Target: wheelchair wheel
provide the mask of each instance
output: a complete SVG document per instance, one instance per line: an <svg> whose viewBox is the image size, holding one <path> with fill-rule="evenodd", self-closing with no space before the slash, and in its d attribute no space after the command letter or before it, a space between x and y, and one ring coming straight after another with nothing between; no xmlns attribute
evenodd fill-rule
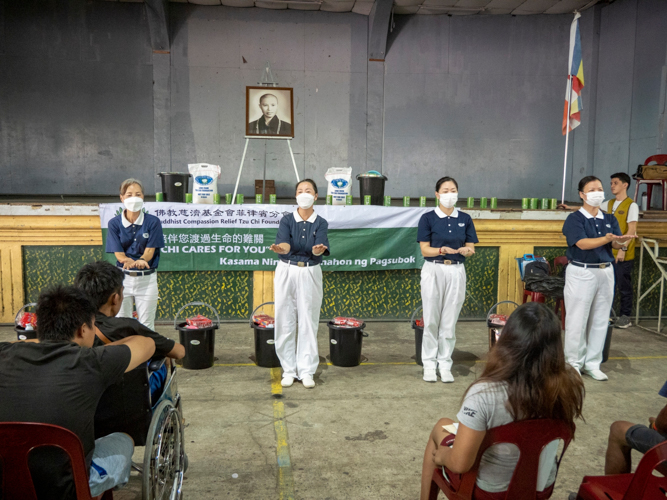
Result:
<svg viewBox="0 0 667 500"><path fill-rule="evenodd" d="M180 413L170 400L163 400L154 411L146 442L144 455L143 480L142 492L144 500L177 500L181 499L184 468L183 432Z"/></svg>

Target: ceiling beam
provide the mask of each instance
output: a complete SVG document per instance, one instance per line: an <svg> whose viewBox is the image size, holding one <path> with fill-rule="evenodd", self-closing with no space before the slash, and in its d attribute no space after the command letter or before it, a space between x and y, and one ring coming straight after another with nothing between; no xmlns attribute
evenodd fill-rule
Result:
<svg viewBox="0 0 667 500"><path fill-rule="evenodd" d="M170 49L170 42L167 16L168 12L168 0L145 0L146 11L148 20L151 42L153 51L164 51L168 52Z"/></svg>
<svg viewBox="0 0 667 500"><path fill-rule="evenodd" d="M375 0L375 1L369 16L369 29L368 52L370 60L379 60L384 61L386 53L387 39L392 8L393 6L393 0Z"/></svg>

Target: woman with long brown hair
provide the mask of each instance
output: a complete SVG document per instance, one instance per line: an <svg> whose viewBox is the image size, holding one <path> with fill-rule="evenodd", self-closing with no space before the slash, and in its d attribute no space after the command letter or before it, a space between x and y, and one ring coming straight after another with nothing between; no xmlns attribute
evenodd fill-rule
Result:
<svg viewBox="0 0 667 500"><path fill-rule="evenodd" d="M470 386L464 395L460 411L457 416L459 422L453 447L441 446L441 442L450 433L442 428L455 422L449 419L440 419L431 432L424 455L421 486L421 500L428 499L432 475L436 466L444 466L455 475L467 472L473 465L487 430L516 421L543 418L563 420L574 430L574 420L581 417L584 395L584 385L576 370L565 363L559 318L543 304L531 302L520 306L509 318L499 340L489 354L489 358L481 377ZM475 499L505 498L501 492L506 491L519 457L519 450L514 445L498 444L487 449L480 463L475 492ZM548 491L555 481L558 441L554 441L544 449L540 458L538 481L538 491Z"/></svg>

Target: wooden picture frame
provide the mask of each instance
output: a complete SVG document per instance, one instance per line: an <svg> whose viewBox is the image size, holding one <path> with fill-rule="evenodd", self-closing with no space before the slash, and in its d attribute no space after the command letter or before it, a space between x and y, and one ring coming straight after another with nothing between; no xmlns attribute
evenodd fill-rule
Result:
<svg viewBox="0 0 667 500"><path fill-rule="evenodd" d="M246 91L246 137L277 137L294 138L293 88L279 87L247 86Z"/></svg>

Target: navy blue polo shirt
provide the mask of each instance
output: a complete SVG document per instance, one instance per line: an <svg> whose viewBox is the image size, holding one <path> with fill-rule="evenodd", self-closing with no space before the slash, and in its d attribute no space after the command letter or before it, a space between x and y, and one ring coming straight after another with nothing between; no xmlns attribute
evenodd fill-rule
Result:
<svg viewBox="0 0 667 500"><path fill-rule="evenodd" d="M305 221L301 217L297 211L286 215L281 219L276 238L275 244L288 243L290 246L290 250L287 254L279 255L282 260L306 262L312 265L320 264L323 256L330 256L328 236L328 224L326 220L320 216L314 213ZM319 244L324 244L327 248L323 255L319 256L312 255L312 247Z"/></svg>
<svg viewBox="0 0 667 500"><path fill-rule="evenodd" d="M126 219L123 212L109 221L108 226L106 249L106 253L123 252L135 261L144 254L146 248L156 248L153 257L148 263L151 269L157 269L160 256L160 249L165 246L161 223L157 217L143 212L133 224ZM118 262L117 266L122 267Z"/></svg>
<svg viewBox="0 0 667 500"><path fill-rule="evenodd" d="M478 240L472 218L467 214L455 208L450 216L446 215L439 207L434 210L423 214L419 222L417 242L429 242L431 247L438 248L445 246L455 249L465 246L465 243L478 243ZM465 262L465 257L460 254L450 254L446 255L440 255L433 257L425 257L425 260L433 262L440 261L449 260L461 262Z"/></svg>
<svg viewBox="0 0 667 500"><path fill-rule="evenodd" d="M563 226L562 232L566 238L568 246L566 254L570 261L574 261L593 264L614 262L615 259L612 252L612 246L611 242L594 249L588 250L583 250L576 246L577 241L584 239L602 237L609 233L617 235L622 235L617 219L614 215L605 213L601 210L598 211L598 215L594 217L582 208L568 216Z"/></svg>

